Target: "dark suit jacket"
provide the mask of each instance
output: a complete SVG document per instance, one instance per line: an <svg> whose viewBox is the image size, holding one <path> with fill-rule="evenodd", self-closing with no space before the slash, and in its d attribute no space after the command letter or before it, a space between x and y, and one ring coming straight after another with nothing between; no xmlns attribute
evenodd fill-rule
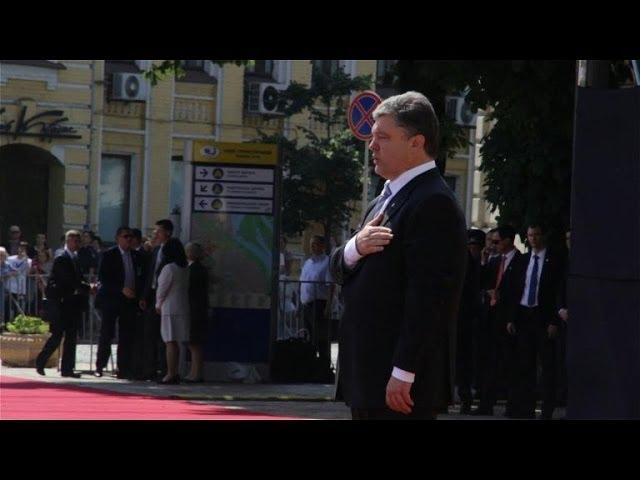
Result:
<svg viewBox="0 0 640 480"><path fill-rule="evenodd" d="M551 324L558 325L560 320L557 313L559 292L562 285L563 265L562 260L547 248L544 263L540 265L542 269L538 291L538 306L540 307L545 324L547 325ZM525 287L526 279L526 273L531 257L531 252L521 255L516 264L512 283L509 290L506 294L509 298L510 309L509 314L509 321L515 322L517 315L517 310L520 304Z"/></svg>
<svg viewBox="0 0 640 480"><path fill-rule="evenodd" d="M207 325L209 308L208 301L208 296L209 276L207 268L199 262L196 261L189 266L189 292L190 314L190 337L191 341L200 343L205 341L205 334Z"/></svg>
<svg viewBox="0 0 640 480"><path fill-rule="evenodd" d="M489 307L496 317L500 325L501 330L509 322L510 316L513 309L513 296L509 290L513 284L515 275L517 271L517 265L523 254L516 248L514 255L503 274L501 282L498 291L498 303L493 307ZM485 282L484 289L489 290L495 288L501 257L492 258L486 266L485 275Z"/></svg>
<svg viewBox="0 0 640 480"><path fill-rule="evenodd" d="M122 256L118 246L114 246L102 254L101 260L98 272L98 279L100 284L95 303L97 308L101 308L112 307L116 308L120 306L125 302L126 298L121 292L124 286L125 274ZM134 270L136 298L139 299L141 295L143 284L143 269L142 258L138 251L130 250Z"/></svg>
<svg viewBox="0 0 640 480"><path fill-rule="evenodd" d="M453 193L441 177L436 168L416 177L395 195L387 208L382 224L392 229L395 237L382 252L369 255L359 261L353 270L347 269L343 262L344 244L334 252L331 259L331 270L334 277L343 287L344 309L340 327L340 381L346 403L353 408L380 408L385 406L385 390L394 366L416 374L411 394L416 406L431 408L446 406L451 399L455 370L456 320L467 260L465 220Z"/></svg>
<svg viewBox="0 0 640 480"><path fill-rule="evenodd" d="M85 308L86 301L90 286L83 280L78 262L73 260L66 250L63 254L55 258L47 284L46 293L48 300L56 302L69 304L71 303L79 308Z"/></svg>
<svg viewBox="0 0 640 480"><path fill-rule="evenodd" d="M152 254L147 254L147 259L145 267L145 275L144 282L143 299L150 305L155 302L154 293L152 287L153 277L155 272L156 262L157 257L160 246L156 246L151 253Z"/></svg>

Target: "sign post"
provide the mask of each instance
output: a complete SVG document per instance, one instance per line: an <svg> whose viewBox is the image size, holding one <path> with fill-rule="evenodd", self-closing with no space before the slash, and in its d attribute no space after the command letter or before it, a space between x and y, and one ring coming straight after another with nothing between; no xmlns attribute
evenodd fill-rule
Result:
<svg viewBox="0 0 640 480"><path fill-rule="evenodd" d="M356 96L351 103L347 114L348 124L355 137L365 142L363 179L362 206L362 213L366 210L368 202L369 164L369 150L366 142L372 138L372 129L374 122L372 114L375 109L382 101L381 97L374 91L365 91Z"/></svg>
<svg viewBox="0 0 640 480"><path fill-rule="evenodd" d="M270 144L194 141L191 207L191 239L214 243L215 250L212 256L215 283L211 285L210 299L213 312L204 353L208 378L218 381L233 379L255 379L254 368L261 379L268 375L269 352L273 328L273 302L277 300L274 267L278 263L274 259L278 230L279 167L277 145Z"/></svg>

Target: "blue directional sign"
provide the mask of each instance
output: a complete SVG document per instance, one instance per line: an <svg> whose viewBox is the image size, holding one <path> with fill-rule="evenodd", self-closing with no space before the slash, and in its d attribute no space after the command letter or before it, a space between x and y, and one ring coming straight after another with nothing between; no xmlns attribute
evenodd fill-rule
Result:
<svg viewBox="0 0 640 480"><path fill-rule="evenodd" d="M381 103L382 99L376 92L370 91L365 91L354 98L350 106L347 114L349 127L354 135L359 139L365 141L369 140L372 136L371 132L374 121L372 114L376 107Z"/></svg>

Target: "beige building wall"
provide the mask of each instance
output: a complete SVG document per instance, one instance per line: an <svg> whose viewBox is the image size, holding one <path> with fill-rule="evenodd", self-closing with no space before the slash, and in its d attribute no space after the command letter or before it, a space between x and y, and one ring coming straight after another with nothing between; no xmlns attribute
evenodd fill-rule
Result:
<svg viewBox="0 0 640 480"><path fill-rule="evenodd" d="M89 228L99 232L100 178L103 155L125 155L131 159L129 223L149 234L156 220L170 216L172 208L169 204L172 158L184 157L185 151L193 140L206 139L229 142L255 141L260 130L268 134L282 132L303 144L305 140L297 127L315 128L318 134L324 134L310 119L307 111L286 119L277 116L267 119L260 115L247 113L243 107L246 79L244 66L229 65L207 69L215 81L200 83L166 78L150 89L147 102L128 102L112 100L109 89L110 80L104 60L55 60L65 69L48 69L1 63L0 102L5 111L3 121L15 118L22 107L27 106L27 116L54 109L62 110L68 119L65 124L74 128L81 138L44 141L36 138L0 136L0 146L16 143L33 145L52 154L61 170L51 170L50 181L55 201L49 212L50 231L57 233L68 228ZM469 222L475 227L485 229L495 224L495 214L491 214L484 198L483 178L478 168L482 161L479 150L481 140L491 128L480 114L476 129L471 131L474 146L456 153L447 163L447 174L456 177L456 192ZM283 76L277 80L286 84L293 81L308 85L312 75L312 60L281 60ZM340 60L345 70L352 75L371 75L375 80L377 60ZM314 226L299 239L290 239L300 255L307 254L310 235L322 233L320 227ZM353 204L356 209L350 227L356 227L360 219L360 201ZM135 61L143 68L148 68L151 61Z"/></svg>

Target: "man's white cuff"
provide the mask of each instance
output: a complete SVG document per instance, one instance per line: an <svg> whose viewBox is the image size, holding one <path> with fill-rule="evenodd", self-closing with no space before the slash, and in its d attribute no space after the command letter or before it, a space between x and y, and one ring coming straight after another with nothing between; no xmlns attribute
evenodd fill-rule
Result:
<svg viewBox="0 0 640 480"><path fill-rule="evenodd" d="M392 376L397 379L408 383L414 383L415 378L415 374L414 373L408 372L398 368L399 367L394 367L392 372Z"/></svg>
<svg viewBox="0 0 640 480"><path fill-rule="evenodd" d="M344 250L344 261L345 265L349 268L353 268L357 263L363 256L358 253L356 246L356 236L353 236L347 244Z"/></svg>

